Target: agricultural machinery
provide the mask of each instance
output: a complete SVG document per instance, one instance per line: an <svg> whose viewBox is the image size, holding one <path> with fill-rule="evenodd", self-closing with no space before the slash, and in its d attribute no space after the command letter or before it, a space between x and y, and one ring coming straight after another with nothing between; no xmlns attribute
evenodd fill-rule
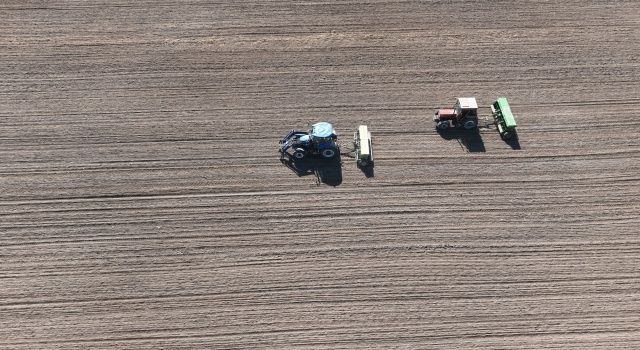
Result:
<svg viewBox="0 0 640 350"><path fill-rule="evenodd" d="M433 120L437 123L436 126L439 130L445 130L451 128L457 128L472 129L477 127L478 123L478 106L475 98L471 97L465 98L457 98L454 107L451 109L438 109L435 113Z"/></svg>
<svg viewBox="0 0 640 350"><path fill-rule="evenodd" d="M367 125L360 125L358 129L354 134L354 151L357 165L363 168L369 166L373 166L373 152L372 147L371 134L368 130Z"/></svg>
<svg viewBox="0 0 640 350"><path fill-rule="evenodd" d="M310 132L304 132L292 130L279 143L279 150L282 157L288 156L299 160L311 155L318 155L326 159L330 159L339 154L339 147L336 142L337 136L331 123L325 122L320 122L312 125Z"/></svg>
<svg viewBox="0 0 640 350"><path fill-rule="evenodd" d="M492 115L498 131L501 136L504 140L513 140L517 138L516 126L516 122L506 98L501 97L494 101L491 107Z"/></svg>

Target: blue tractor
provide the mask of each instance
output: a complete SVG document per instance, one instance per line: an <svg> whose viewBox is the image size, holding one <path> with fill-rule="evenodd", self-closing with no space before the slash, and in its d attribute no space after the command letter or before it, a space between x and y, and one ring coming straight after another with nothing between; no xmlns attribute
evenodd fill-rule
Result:
<svg viewBox="0 0 640 350"><path fill-rule="evenodd" d="M294 159L302 159L310 155L318 155L326 159L330 159L339 154L339 148L336 142L337 136L332 124L325 122L319 122L312 125L310 132L304 132L292 130L279 142L279 150L282 157L288 156Z"/></svg>

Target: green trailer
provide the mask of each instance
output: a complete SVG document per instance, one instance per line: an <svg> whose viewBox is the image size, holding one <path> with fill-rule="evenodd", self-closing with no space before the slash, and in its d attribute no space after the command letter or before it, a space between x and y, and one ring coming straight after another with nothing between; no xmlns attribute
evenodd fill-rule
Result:
<svg viewBox="0 0 640 350"><path fill-rule="evenodd" d="M499 97L491 106L492 114L498 130L501 136L505 140L509 140L517 138L516 126L516 122L510 107L506 98L504 97Z"/></svg>

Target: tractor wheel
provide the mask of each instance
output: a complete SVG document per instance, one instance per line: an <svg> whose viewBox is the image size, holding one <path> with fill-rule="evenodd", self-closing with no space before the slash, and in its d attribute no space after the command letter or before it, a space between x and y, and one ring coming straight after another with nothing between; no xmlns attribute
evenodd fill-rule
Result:
<svg viewBox="0 0 640 350"><path fill-rule="evenodd" d="M445 121L440 121L436 126L437 128L441 130L445 130L449 128L449 122Z"/></svg>
<svg viewBox="0 0 640 350"><path fill-rule="evenodd" d="M326 149L321 152L322 157L327 159L332 158L334 157L336 153L335 150L331 149Z"/></svg>
<svg viewBox="0 0 640 350"><path fill-rule="evenodd" d="M464 120L463 127L468 130L475 128L477 124L475 120L470 119L465 121Z"/></svg>
<svg viewBox="0 0 640 350"><path fill-rule="evenodd" d="M306 155L306 153L304 149L301 149L299 148L295 150L293 154L293 157L297 159L303 159Z"/></svg>

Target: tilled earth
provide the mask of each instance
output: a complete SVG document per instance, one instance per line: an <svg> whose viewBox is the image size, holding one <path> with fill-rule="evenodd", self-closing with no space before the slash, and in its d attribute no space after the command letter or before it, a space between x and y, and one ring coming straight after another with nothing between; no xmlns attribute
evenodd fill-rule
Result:
<svg viewBox="0 0 640 350"><path fill-rule="evenodd" d="M0 344L1 349L372 349L640 349L640 58L640 9L636 1L201 1L8 1L0 3ZM489 125L475 134L435 132L432 111L465 96L476 96L487 119L491 101L506 95L518 120L519 143L506 144ZM341 163L314 162L302 172L280 162L276 142L289 131L323 119L335 123L342 147ZM367 124L374 135L375 170L360 172L350 154L352 134L359 124Z"/></svg>

